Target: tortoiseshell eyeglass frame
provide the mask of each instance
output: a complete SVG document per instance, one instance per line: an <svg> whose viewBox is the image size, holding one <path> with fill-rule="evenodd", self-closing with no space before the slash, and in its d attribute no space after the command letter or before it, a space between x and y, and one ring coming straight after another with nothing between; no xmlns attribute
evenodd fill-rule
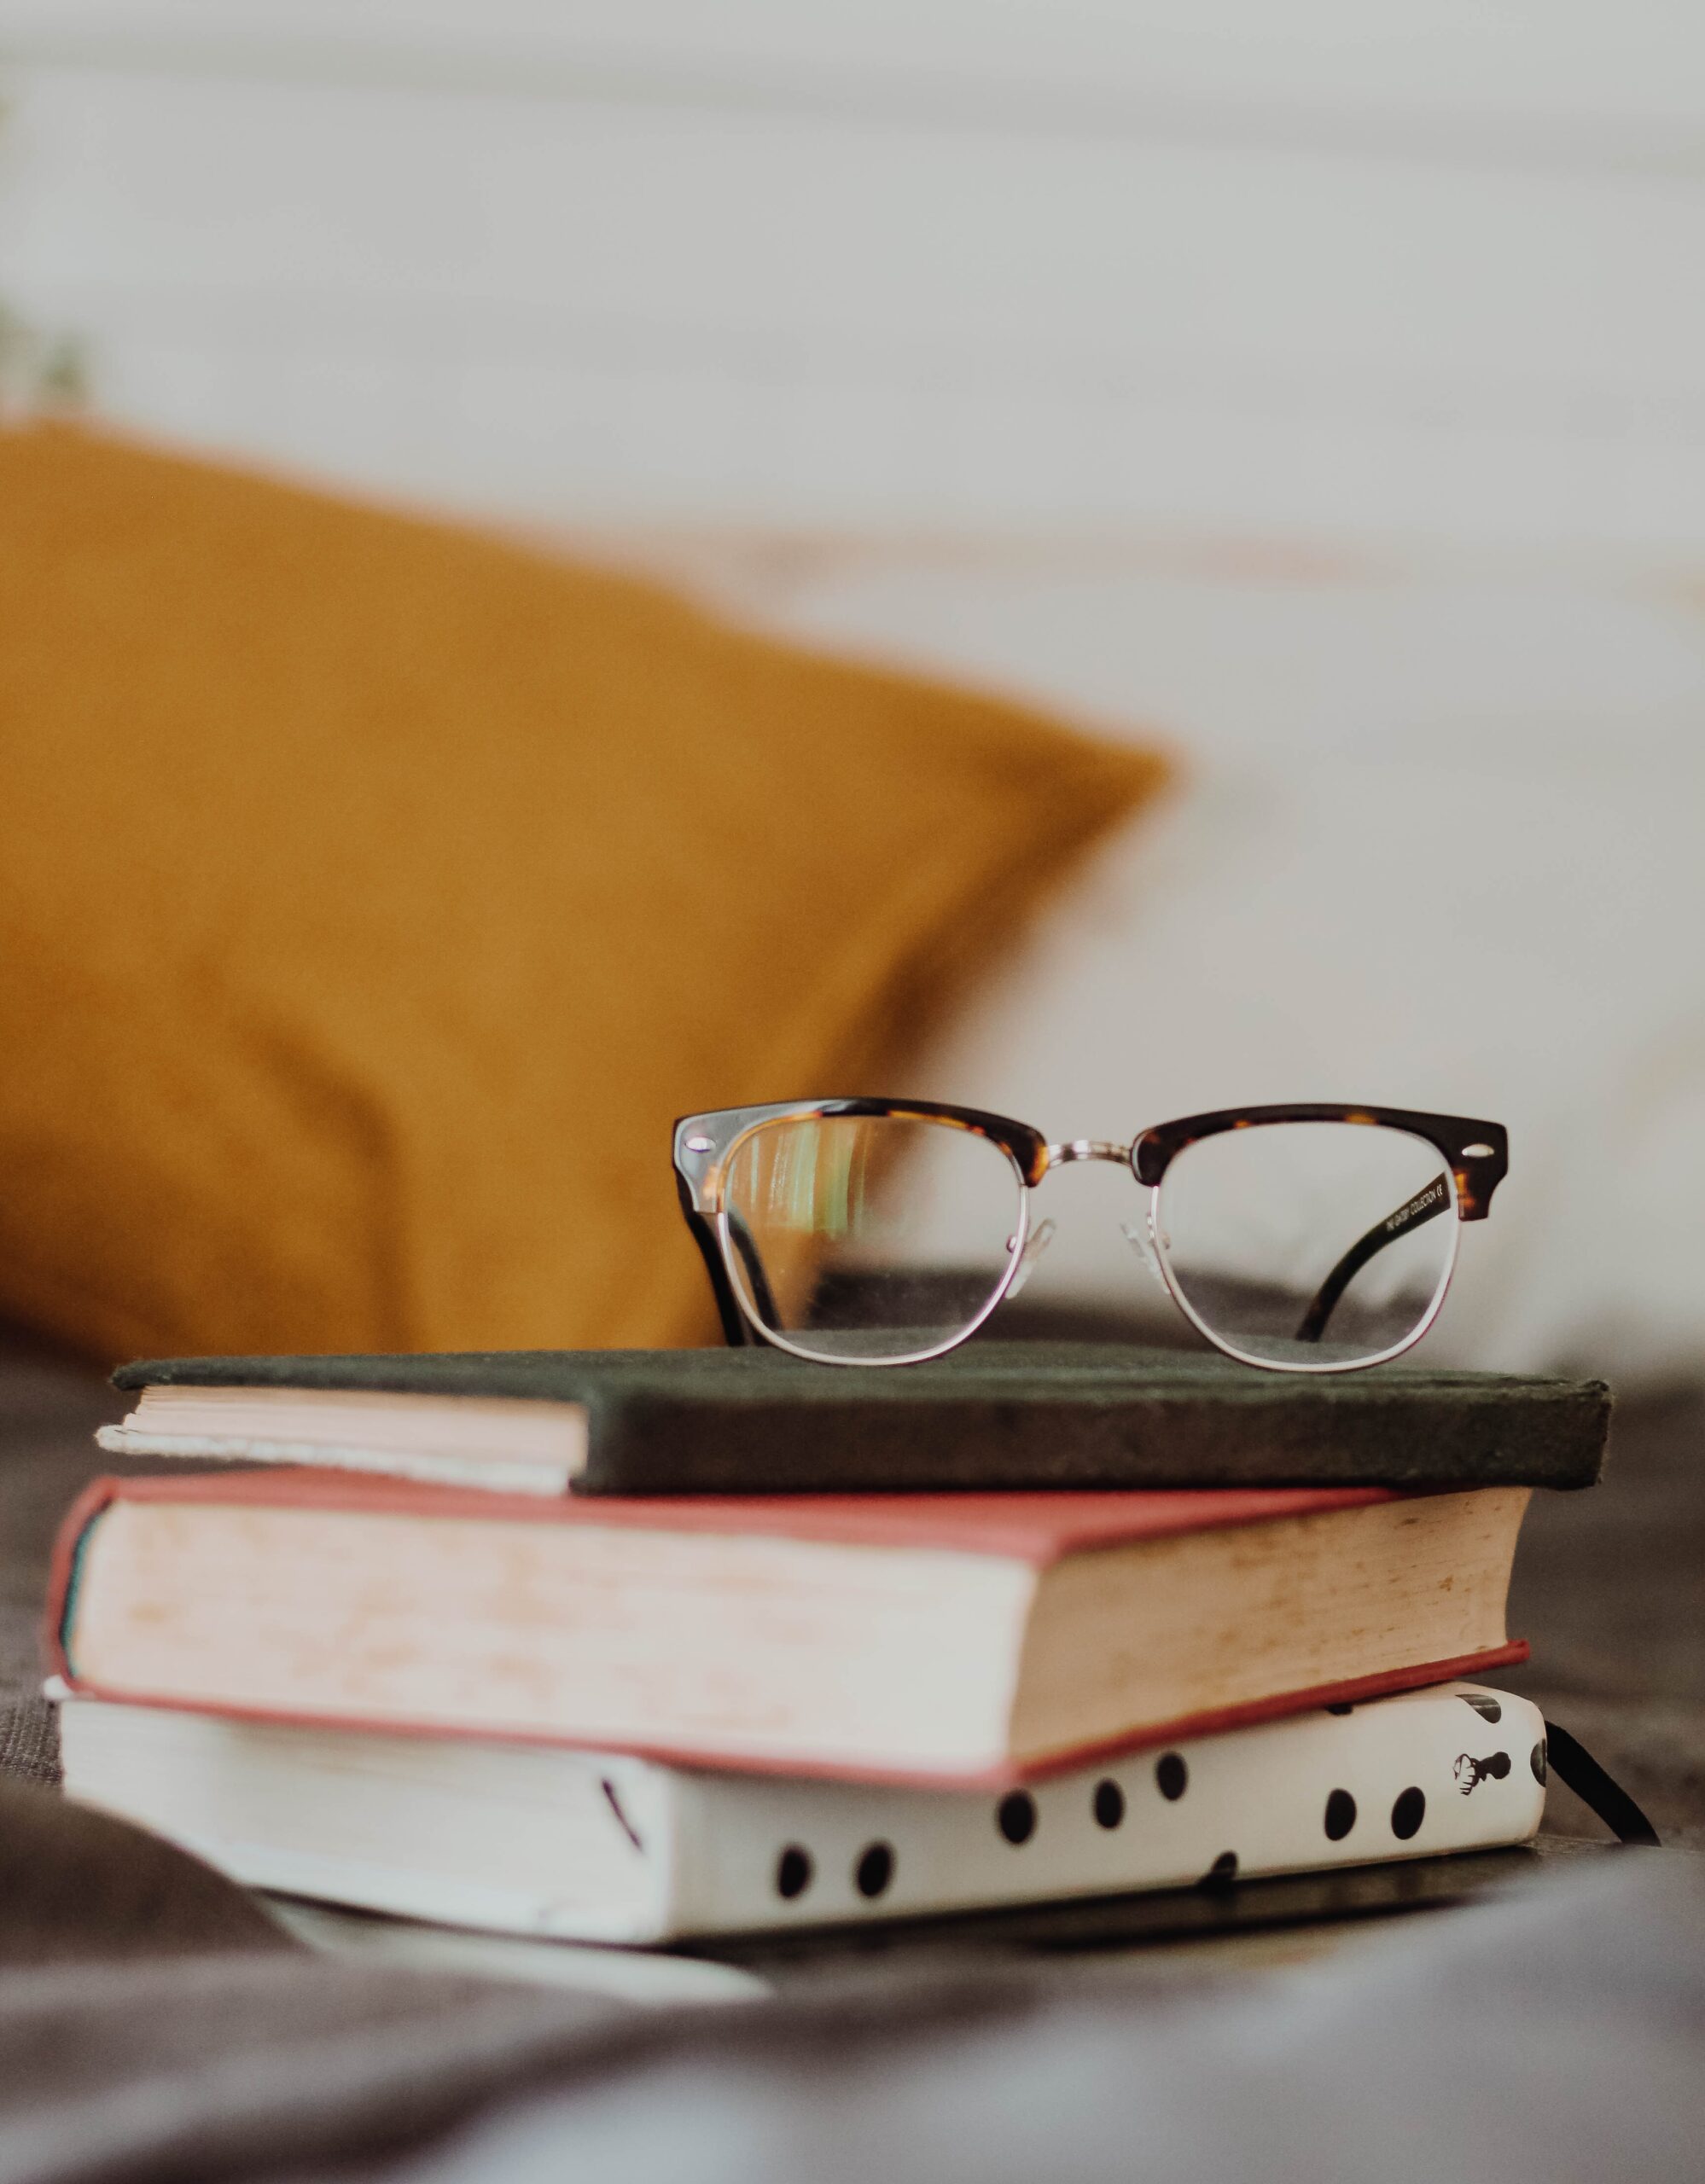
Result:
<svg viewBox="0 0 1705 2184"><path fill-rule="evenodd" d="M763 1342L816 1363L885 1367L918 1362L951 1352L976 1332L1012 1288L1026 1255L1031 1195L1052 1169L1090 1159L1125 1165L1149 1193L1149 1235L1158 1234L1158 1192L1171 1163L1191 1144L1224 1133L1278 1123L1331 1123L1391 1129L1424 1141L1439 1153L1452 1181L1454 1208L1460 1221L1483 1220L1508 1167L1507 1131L1498 1123L1367 1104L1304 1101L1221 1110L1152 1125L1126 1144L1085 1139L1052 1142L1030 1125L985 1111L922 1101L851 1097L779 1102L684 1116L673 1127L673 1159L680 1202L713 1288L725 1339L731 1345ZM1019 1221L1001 1280L975 1318L950 1339L921 1351L894 1356L829 1356L801 1347L763 1322L749 1307L736 1273L724 1183L731 1156L753 1130L779 1120L835 1118L885 1118L940 1124L983 1137L1006 1153L1019 1184ZM1317 1374L1365 1369L1404 1353L1423 1338L1440 1310L1450 1278L1449 1268L1426 1315L1404 1340L1366 1358L1289 1362L1256 1357L1237 1350L1201 1319L1183 1293L1163 1252L1154 1261L1172 1299L1194 1327L1225 1355L1261 1369ZM1316 1340L1349 1280L1387 1241L1445 1210L1445 1199L1429 1187L1371 1228L1337 1263L1309 1307L1301 1339ZM747 1279L762 1285L762 1274L748 1258Z"/></svg>

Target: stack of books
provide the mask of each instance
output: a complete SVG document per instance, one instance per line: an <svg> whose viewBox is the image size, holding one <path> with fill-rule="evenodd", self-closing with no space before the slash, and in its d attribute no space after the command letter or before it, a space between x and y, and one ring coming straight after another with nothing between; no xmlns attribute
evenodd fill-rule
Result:
<svg viewBox="0 0 1705 2184"><path fill-rule="evenodd" d="M1526 1653L1504 1623L1510 1570L1529 1490L1597 1477L1608 1402L1599 1385L1394 1371L1319 1387L1189 1357L989 1344L933 1367L851 1376L763 1352L177 1361L125 1368L135 1406L107 1448L175 1461L156 1474L96 1481L63 1527L49 1618L68 1793L155 1829L251 1885L423 1920L537 1936L640 1943L1173 1887L1516 1843L1538 1829L1547 1769L1536 1710L1482 1680Z"/></svg>

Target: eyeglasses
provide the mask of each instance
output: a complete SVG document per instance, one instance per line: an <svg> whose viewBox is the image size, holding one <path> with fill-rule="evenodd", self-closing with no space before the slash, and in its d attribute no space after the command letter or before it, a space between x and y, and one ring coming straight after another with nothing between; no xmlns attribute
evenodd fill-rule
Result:
<svg viewBox="0 0 1705 2184"><path fill-rule="evenodd" d="M1329 1374L1378 1364L1410 1349L1438 1316L1455 1264L1460 1222L1482 1219L1507 1169L1507 1134L1500 1124L1395 1109L1324 1103L1259 1107L1194 1116L1144 1130L1129 1146L1085 1139L1050 1144L1032 1127L978 1110L920 1102L852 1098L767 1105L689 1116L676 1124L672 1151L683 1209L704 1258L730 1343L759 1339L806 1359L851 1366L904 1365L941 1356L963 1342L1024 1282L1054 1228L1032 1220L1033 1197L1054 1169L1085 1160L1118 1163L1147 1191L1146 1218L1125 1231L1191 1325L1230 1357L1266 1369Z"/></svg>

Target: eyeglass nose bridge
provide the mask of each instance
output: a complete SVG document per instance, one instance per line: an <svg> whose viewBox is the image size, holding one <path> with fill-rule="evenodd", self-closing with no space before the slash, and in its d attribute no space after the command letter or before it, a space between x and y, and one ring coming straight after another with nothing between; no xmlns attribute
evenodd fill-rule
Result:
<svg viewBox="0 0 1705 2184"><path fill-rule="evenodd" d="M1045 1171L1056 1166L1094 1160L1110 1162L1129 1168L1132 1163L1134 1147L1084 1138L1057 1144L1050 1144L1045 1147L1046 1165Z"/></svg>

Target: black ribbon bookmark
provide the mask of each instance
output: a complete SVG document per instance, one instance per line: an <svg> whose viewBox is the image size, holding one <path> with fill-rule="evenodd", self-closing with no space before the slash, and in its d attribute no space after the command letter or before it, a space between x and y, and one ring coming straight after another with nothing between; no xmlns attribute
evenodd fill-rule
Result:
<svg viewBox="0 0 1705 2184"><path fill-rule="evenodd" d="M1553 1772L1609 1828L1622 1845L1661 1847L1658 1832L1632 1798L1569 1733L1546 1719L1545 1724L1547 1763Z"/></svg>

